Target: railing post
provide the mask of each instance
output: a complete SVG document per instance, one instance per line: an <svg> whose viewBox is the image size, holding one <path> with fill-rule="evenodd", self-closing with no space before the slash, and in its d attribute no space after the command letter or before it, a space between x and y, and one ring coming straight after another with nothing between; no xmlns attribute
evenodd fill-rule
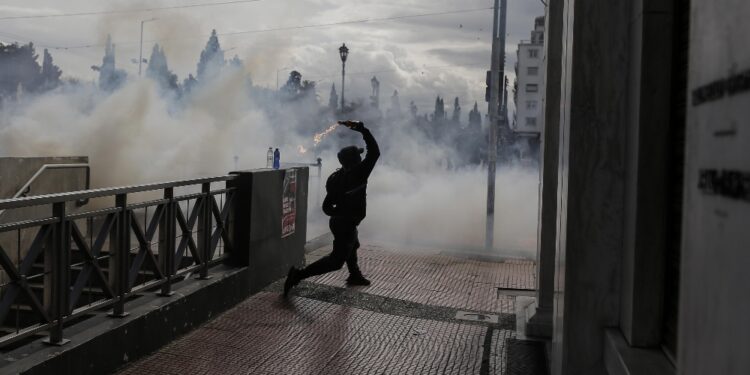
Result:
<svg viewBox="0 0 750 375"><path fill-rule="evenodd" d="M165 279L159 295L164 296L172 296L174 293L171 289L172 280L175 270L175 262L176 228L176 205L174 201L174 188L170 187L164 190L164 199L168 201L165 206L159 226L159 260Z"/></svg>
<svg viewBox="0 0 750 375"><path fill-rule="evenodd" d="M64 345L70 341L63 338L64 317L69 314L68 303L69 291L70 247L71 234L70 231L70 224L66 217L66 202L53 203L53 216L59 220L55 225L52 233L51 250L48 254L50 259L47 266L51 271L51 281L49 291L50 295L44 299L50 302L50 309L49 314L54 323L49 332L49 337L43 342L50 345Z"/></svg>
<svg viewBox="0 0 750 375"><path fill-rule="evenodd" d="M115 293L117 294L113 309L109 316L121 318L129 315L125 311L124 307L128 286L128 269L130 246L130 238L129 234L130 220L130 213L127 208L127 194L118 194L115 198L115 206L121 210L117 214L118 216L115 230L110 242L111 249L110 254L110 273Z"/></svg>
<svg viewBox="0 0 750 375"><path fill-rule="evenodd" d="M200 269L200 279L209 279L208 272L208 267L210 262L211 242L212 220L211 220L210 189L211 183L202 183L202 202L198 226L198 250L202 257L202 265Z"/></svg>

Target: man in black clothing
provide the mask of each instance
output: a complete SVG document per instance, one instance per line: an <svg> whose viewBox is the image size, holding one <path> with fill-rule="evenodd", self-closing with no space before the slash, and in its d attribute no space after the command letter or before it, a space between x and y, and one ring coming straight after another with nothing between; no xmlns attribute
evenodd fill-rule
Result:
<svg viewBox="0 0 750 375"><path fill-rule="evenodd" d="M360 154L365 150L352 146L344 147L338 154L338 158L343 166L328 178L326 185L327 194L323 203L323 212L330 216L329 227L334 237L332 253L311 264L306 268L299 270L294 267L290 268L284 287L284 296L288 295L289 290L296 285L303 279L341 269L346 263L350 275L347 279L347 285L370 285L370 281L363 276L357 264L357 250L359 246L357 227L366 216L366 195L367 181L380 155L378 144L369 130L360 122L347 121L339 123L357 132L361 133L366 145L367 153L363 161Z"/></svg>

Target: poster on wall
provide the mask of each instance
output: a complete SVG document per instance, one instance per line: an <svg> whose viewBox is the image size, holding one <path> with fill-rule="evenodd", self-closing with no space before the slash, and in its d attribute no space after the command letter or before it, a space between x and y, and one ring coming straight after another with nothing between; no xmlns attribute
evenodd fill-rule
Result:
<svg viewBox="0 0 750 375"><path fill-rule="evenodd" d="M296 176L296 170L292 169L288 169L285 174L283 183L282 204L282 228L281 237L283 238L295 233L296 215L296 199L297 195Z"/></svg>

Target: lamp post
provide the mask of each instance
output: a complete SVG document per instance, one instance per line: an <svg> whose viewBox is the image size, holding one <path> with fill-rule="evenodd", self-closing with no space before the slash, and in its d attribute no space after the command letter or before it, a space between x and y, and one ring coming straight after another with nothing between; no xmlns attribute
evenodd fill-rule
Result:
<svg viewBox="0 0 750 375"><path fill-rule="evenodd" d="M343 113L345 106L345 64L348 56L349 50L344 43L339 49L340 56L342 61L342 76L341 99L341 109Z"/></svg>
<svg viewBox="0 0 750 375"><path fill-rule="evenodd" d="M143 35L144 25L145 23L157 20L157 18L152 18L150 19L141 21L140 34L140 44L139 65L139 76L141 76L142 69L143 55Z"/></svg>

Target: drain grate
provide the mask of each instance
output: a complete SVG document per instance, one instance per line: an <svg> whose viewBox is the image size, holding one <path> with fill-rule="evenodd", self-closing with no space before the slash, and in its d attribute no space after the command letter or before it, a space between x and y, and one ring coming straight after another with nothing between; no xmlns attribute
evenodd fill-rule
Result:
<svg viewBox="0 0 750 375"><path fill-rule="evenodd" d="M456 311L456 319L469 321L490 323L497 324L499 321L499 316L494 314L488 314L466 311Z"/></svg>
<svg viewBox="0 0 750 375"><path fill-rule="evenodd" d="M527 296L531 297L536 296L536 289L511 288L497 287L497 297L504 296Z"/></svg>

